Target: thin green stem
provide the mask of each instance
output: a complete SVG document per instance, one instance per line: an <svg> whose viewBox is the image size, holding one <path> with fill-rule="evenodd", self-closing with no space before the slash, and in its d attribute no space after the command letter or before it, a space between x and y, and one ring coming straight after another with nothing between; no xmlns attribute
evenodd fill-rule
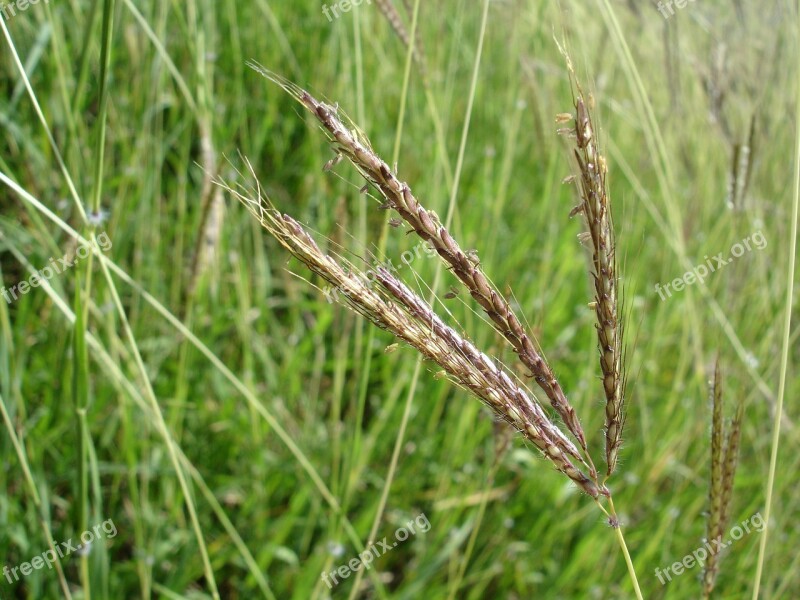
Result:
<svg viewBox="0 0 800 600"><path fill-rule="evenodd" d="M399 159L400 147L404 129L405 115L413 58L413 40L415 39L418 15L419 0L416 1L412 24L411 36L406 58L403 83L400 96L400 100L392 160L392 165L396 165ZM375 328L370 328L367 335L366 351L359 388L357 418L355 430L352 456L357 460L361 447L361 420L365 407L368 378L371 368L371 353L375 332ZM377 257L385 254L388 236L389 219L385 218L383 223L379 238ZM356 589L361 577L360 571L354 583L353 589ZM352 474L356 471L352 471L348 489L352 488L353 481Z"/></svg>
<svg viewBox="0 0 800 600"><path fill-rule="evenodd" d="M620 526L618 526L613 528L624 556L630 577L638 600L642 600L643 598L633 563L630 555Z"/></svg>
<svg viewBox="0 0 800 600"><path fill-rule="evenodd" d="M47 521L46 513L40 499L27 457L26 450L17 435L6 407L4 398L0 394L0 413L12 444L14 447L23 472L23 477L27 486L29 495L37 511L39 520L50 548L56 556L56 544ZM58 580L65 598L71 600L72 596L64 574L60 559L56 558L54 562Z"/></svg>
<svg viewBox="0 0 800 600"><path fill-rule="evenodd" d="M788 252L789 260L786 279L785 308L778 394L773 418L771 450L765 505L764 521L766 525L760 539L758 559L752 596L753 600L758 600L766 553L779 448L781 423L783 411L790 346L791 329L798 222L798 208L800 204L800 91L798 89L796 103L796 138L794 184L792 210L791 233ZM798 83L800 86L800 62L798 62Z"/></svg>
<svg viewBox="0 0 800 600"><path fill-rule="evenodd" d="M194 480L240 553L254 578L266 597L271 599L275 598L264 575L238 532L198 470L183 452L178 444L174 445L181 461ZM140 391L141 386L133 383L121 370L118 357L113 357L106 351L101 343L91 332L87 332L86 337L87 348L91 349L99 365L106 369L112 381L133 400L143 413L154 419L151 405L145 400ZM41 502L34 484L29 464L24 448L10 424L11 422L0 393L0 410L22 465L24 476L29 488L34 504L41 509ZM78 317L54 290L48 281L43 280L41 286L72 327ZM9 244L9 249L20 263L24 265L31 274L37 270L32 265L15 246ZM69 590L61 568L60 562L56 560L55 565L66 590L65 594L69 599ZM52 541L52 537L46 524L43 513L41 518L47 538ZM143 594L142 598L149 598L149 595ZM173 442L175 437L170 432ZM135 477L130 480L135 482Z"/></svg>
<svg viewBox="0 0 800 600"><path fill-rule="evenodd" d="M470 125L472 110L476 93L480 62L488 18L488 10L489 0L485 0L478 45L475 58L467 108L463 128L458 160L451 193L446 222L449 227L453 217ZM375 537L387 500L406 430L417 382L421 373L422 357L417 360L405 404L404 412L395 443L388 476L383 490L379 507L374 519L367 545ZM404 119L405 107L417 29L420 0L415 1L405 67L403 90L400 109L398 131L395 141L392 164L396 165L399 159L402 125ZM433 303L441 276L442 263L438 263L433 283L431 287L431 303ZM384 252L388 230L388 219L384 224L379 242L380 254ZM361 575L359 570L350 595L350 600L356 597Z"/></svg>
<svg viewBox="0 0 800 600"><path fill-rule="evenodd" d="M410 415L413 397L421 370L421 360L418 359L407 396L402 419L397 434L391 461L379 502L366 543L367 548L376 535L389 495L399 459L400 451ZM407 97L410 84L411 69L413 60L414 42L416 38L420 0L416 0L412 20L411 34L406 56L404 74L392 161L392 166L398 163L404 126ZM361 444L361 417L365 408L366 393L372 355L371 350L376 328L370 327L367 336L366 350L359 393L359 404L357 414L359 420L355 432L354 449L352 465L358 460ZM384 219L378 244L378 256L383 256L387 244L389 221ZM357 595L364 572L358 570L348 600L353 600ZM354 484L351 477L349 488Z"/></svg>
<svg viewBox="0 0 800 600"><path fill-rule="evenodd" d="M91 248L103 269L114 273L174 328L177 333L187 338L190 342L210 363L245 399L252 406L281 440L310 479L320 495L330 507L334 514L342 519L347 537L353 544L358 554L365 550L352 524L346 517L345 512L306 455L284 427L247 386L225 365L223 361L169 310L126 272L108 257L103 254L97 243L86 239L50 209L2 172L0 172L0 182L10 188L22 200L33 207L78 243ZM375 571L371 569L369 573L376 592L385 597L385 587ZM113 281L109 279L109 287L114 290ZM91 340L91 333L87 333L87 341ZM181 448L174 443L177 452ZM4 23L0 19L0 28Z"/></svg>
<svg viewBox="0 0 800 600"><path fill-rule="evenodd" d="M474 550L490 496L490 491L494 483L496 475L501 465L501 456L497 455L491 467L488 476L486 480L485 491L482 495L478 510L466 548L461 559L457 575L452 585L448 595L448 600L453 600L461 587L461 583L464 579L470 558Z"/></svg>
<svg viewBox="0 0 800 600"><path fill-rule="evenodd" d="M378 508L375 515L369 535L364 546L370 547L374 540L384 512L398 464L405 438L405 434L409 420L414 397L423 361L420 357L416 362L415 368L407 396L403 414L397 434L385 483L382 490ZM363 570L359 570L348 598L353 600L357 595Z"/></svg>
<svg viewBox="0 0 800 600"><path fill-rule="evenodd" d="M633 563L625 541L620 521L614 506L612 497L608 496L609 508L609 512L604 508L600 502L596 500L598 506L604 514L606 514L612 522L612 526L615 531L616 537L622 551L637 600L643 600L643 597Z"/></svg>

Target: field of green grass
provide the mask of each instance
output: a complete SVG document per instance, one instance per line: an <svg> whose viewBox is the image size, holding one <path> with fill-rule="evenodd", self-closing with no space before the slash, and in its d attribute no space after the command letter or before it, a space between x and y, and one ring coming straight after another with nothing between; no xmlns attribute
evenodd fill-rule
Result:
<svg viewBox="0 0 800 600"><path fill-rule="evenodd" d="M619 467L609 482L643 598L699 598L701 567L671 568L703 545L709 501L711 414L707 384L719 355L727 418L745 403L729 527L768 519L725 549L712 598L800 598L800 435L797 310L792 292L800 164L800 20L797 3L702 0L660 12L656 3L615 0L423 0L414 21L414 0L343 2L62 0L0 5L0 262L4 299L0 304L0 557L0 598L485 598L588 599L637 597L617 536L596 504L475 399L437 374L435 366L323 293L326 284L286 252L215 178L241 183L245 156L273 205L309 227L320 245L358 265L373 256L400 266L398 274L452 325L523 378L526 371L466 291L447 299L458 280L425 252L401 263L421 240L389 225L376 191L358 193L365 180L347 161L322 169L335 154L316 121L282 89L246 65L254 60L346 113L427 207L452 218L451 231L465 249L476 249L484 271L524 317L581 419L595 463L604 468L604 408L587 253L578 240L583 224L568 214L577 201L576 188L561 181L574 170L569 140L557 134L556 114L574 111L571 81L559 43L568 50L584 89L592 93L599 145L607 158L626 326L627 417ZM394 5L405 32L417 27L416 57L379 8ZM674 283L721 252L728 262L701 281ZM350 573L346 564L373 547L371 568ZM94 541L74 550L86 532Z"/></svg>

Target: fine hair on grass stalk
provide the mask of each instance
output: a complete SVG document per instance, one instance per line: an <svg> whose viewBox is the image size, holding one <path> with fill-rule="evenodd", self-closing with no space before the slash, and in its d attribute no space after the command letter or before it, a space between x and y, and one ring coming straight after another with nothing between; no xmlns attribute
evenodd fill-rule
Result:
<svg viewBox="0 0 800 600"><path fill-rule="evenodd" d="M455 383L486 403L499 418L511 425L538 448L546 459L596 502L617 535L637 598L642 598L636 574L623 537L614 504L605 482L614 469L621 440L624 383L621 327L619 323L614 238L605 177L605 163L596 145L589 110L579 87L570 135L577 139L576 155L581 172L583 205L593 243L593 269L603 385L606 395L606 456L609 467L602 481L593 463L581 423L547 359L497 286L487 277L471 253L465 252L433 211L426 208L411 188L372 148L366 136L334 106L321 101L302 88L252 61L248 65L287 92L312 114L330 140L336 155L329 165L346 158L383 198L382 208L395 211L425 243L429 244L488 317L491 324L513 349L563 424L550 417L534 394L509 374L510 369L483 353L474 344L444 323L428 304L386 269L377 268L375 291L365 284L363 275L354 266L324 253L301 224L290 216L279 213L262 192L260 183L248 188L217 181L250 209L266 230L307 267L341 292L347 306L375 325L392 333L439 367ZM249 175L256 176L248 162Z"/></svg>

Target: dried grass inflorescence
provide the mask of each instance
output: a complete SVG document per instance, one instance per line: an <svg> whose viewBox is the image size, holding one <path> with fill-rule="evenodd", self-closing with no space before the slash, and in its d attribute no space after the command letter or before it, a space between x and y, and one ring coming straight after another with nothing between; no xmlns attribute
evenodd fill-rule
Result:
<svg viewBox="0 0 800 600"><path fill-rule="evenodd" d="M465 252L432 210L426 209L408 186L372 148L366 136L334 107L313 97L309 92L253 62L250 66L288 92L315 117L330 139L338 158L345 157L384 198L381 208L392 209L421 238L434 248L446 266L461 282L525 365L576 443L571 440L547 414L534 395L508 375L508 369L488 357L443 322L423 300L386 270L378 270L379 293L360 285L352 267L345 269L332 258L323 254L302 227L288 216L281 216L259 192L257 202L241 192L233 192L256 214L269 232L306 265L344 293L351 308L404 341L441 367L453 381L477 396L539 448L547 459L593 498L610 494L599 478L588 451L584 431L555 374L531 336L526 331L506 298L484 273L470 252ZM590 224L589 235L596 237L594 260L599 338L602 351L600 356L607 398L609 475L616 461L622 426L622 374L621 331L617 317L617 286L612 222L605 185L605 163L598 151L585 101L578 97L573 133L578 141L578 160L583 175L584 211Z"/></svg>
<svg viewBox="0 0 800 600"><path fill-rule="evenodd" d="M710 506L707 521L707 540L711 542L717 541L721 542L730 518L730 505L733 494L733 486L737 464L743 409L743 402L739 402L736 413L726 432L723 416L722 384L719 361L717 358L713 378L708 389L712 406L711 459L711 472L709 498ZM702 580L704 597L709 597L714 587L719 567L719 544L711 543L708 557L705 563Z"/></svg>
<svg viewBox="0 0 800 600"><path fill-rule="evenodd" d="M559 129L560 133L565 134L575 141L574 155L577 163L577 180L581 202L571 211L570 216L583 214L588 229L580 238L590 248L594 289L594 299L591 305L595 310L601 372L603 376L603 387L606 400L605 411L605 425L607 476L611 475L616 468L624 424L625 376L623 354L623 325L619 315L620 294L618 288L615 235L607 183L607 167L605 158L598 149L596 133L589 108L591 101L586 99L580 86L575 78L575 115L567 113L557 117L557 122L574 121L574 127ZM574 79L575 74L571 62L567 56L568 67Z"/></svg>
<svg viewBox="0 0 800 600"><path fill-rule="evenodd" d="M596 498L603 492L595 482L573 463L569 456L581 461L581 455L573 443L552 423L533 397L502 367L442 321L425 301L384 268L377 268L376 279L381 286L377 292L365 283L366 277L354 266L325 254L302 226L288 215L281 215L261 193L260 189L252 190L237 189L221 181L221 185L242 201L276 239L311 270L341 291L350 307L374 324L401 339L444 370L451 380L483 401L501 418L519 431L539 449L561 471L592 497Z"/></svg>

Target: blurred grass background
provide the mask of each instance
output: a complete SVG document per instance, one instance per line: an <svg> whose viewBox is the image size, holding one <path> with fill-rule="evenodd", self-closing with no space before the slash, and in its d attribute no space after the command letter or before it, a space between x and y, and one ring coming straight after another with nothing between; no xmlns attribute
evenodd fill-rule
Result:
<svg viewBox="0 0 800 600"><path fill-rule="evenodd" d="M357 591L365 598L629 598L634 595L615 538L595 507L517 438L507 453L496 454L497 432L488 411L424 367L417 381L412 351L383 352L392 343L300 278L309 277L239 205L210 186L205 170L228 175L239 151L248 157L275 204L358 258L375 251L385 216L358 188L364 183L346 163L322 173L332 154L324 136L287 95L244 65L252 58L340 107L366 132L379 155L391 159L401 99L406 50L374 3L361 5L329 22L319 2L154 2L65 0L31 5L5 22L86 213L103 206L96 227L85 226L5 40L0 55L0 172L82 234L107 232L114 245L106 256L130 276L106 278L93 259L8 304L0 301L0 391L6 415L0 442L6 466L0 473L0 544L4 565L15 566L94 524L113 518L119 535L63 562L71 596L96 598L211 597L215 584L222 598L316 598L352 596L354 575L330 591L320 578L358 553L376 516L409 392L414 395L377 540L424 512L432 526L379 558ZM570 84L553 36L565 39L585 86L592 90L608 162L628 320L629 410L620 470L611 484L645 598L699 597L698 568L662 586L654 574L702 545L710 457L707 376L719 352L729 407L743 397L746 409L731 526L764 511L773 411L777 399L791 223L798 62L797 6L791 3L696 2L666 19L649 3L588 1L491 1L453 229L464 248L475 248L489 277L512 292L579 414L600 461L603 415L586 257L577 240L582 224L568 218L576 193L560 181L571 172L567 145L555 134L554 114L572 110ZM482 2L421 2L419 24L430 96L418 65L412 66L398 170L426 205L446 215L479 35ZM798 597L797 380L791 365L761 598ZM0 186L0 266L6 288L76 248L76 241L11 186ZM663 302L654 289L760 230L769 244ZM734 542L723 560L716 597L745 599L753 590L759 533ZM442 305L478 345L513 365L513 358L463 295ZM15 583L0 579L1 597L46 598L65 595L56 572L45 568ZM726 201L735 145L750 145L750 182L733 209ZM436 266L423 255L400 274L426 292ZM383 257L396 263L418 240L391 229ZM188 499L174 469L177 460L191 490ZM107 79L102 74L104 39L110 39ZM792 325L790 350L795 354L798 329ZM150 298L175 315L170 322ZM454 281L445 274L439 298Z"/></svg>

